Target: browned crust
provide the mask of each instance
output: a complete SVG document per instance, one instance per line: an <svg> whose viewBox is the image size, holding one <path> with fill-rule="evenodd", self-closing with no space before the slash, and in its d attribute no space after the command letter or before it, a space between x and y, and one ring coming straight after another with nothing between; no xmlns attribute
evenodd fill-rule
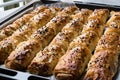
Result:
<svg viewBox="0 0 120 80"><path fill-rule="evenodd" d="M107 28L105 32L104 33L104 34L99 41L96 47L95 52L90 61L88 65L87 73L86 74L83 80L99 80L97 79L102 80L112 80L117 71L118 63L118 48L120 36L118 35L120 35L119 30L119 20L118 20L120 16L118 13L117 11L117 13L113 13L111 18L108 20L107 24Z"/></svg>
<svg viewBox="0 0 120 80"><path fill-rule="evenodd" d="M29 65L31 61L35 56L38 51L43 49L45 46L49 44L49 43L53 38L63 27L68 21L69 23L70 18L67 14L65 15L66 14L61 15L63 14L59 15L55 17L46 24L46 26L43 26L43 27L39 29L31 35L30 39L24 42L21 43L23 44L19 43L21 44L20 46L18 45L16 49L10 54L5 63L6 67L11 68L13 68L14 70L13 64L20 64L15 66L21 66L19 69L19 67L15 67L16 70L18 68L18 70L24 69L25 68L26 69L28 65ZM58 26L59 24L59 28ZM55 25L52 25L53 24Z"/></svg>
<svg viewBox="0 0 120 80"><path fill-rule="evenodd" d="M82 74L85 69L85 68L91 57L91 53L94 49L100 36L101 36L101 34L104 28L103 24L105 23L108 16L109 11L106 9L97 9L99 10L95 10L93 13L89 18L88 23L85 25L87 25L83 30L82 34L73 40L70 44L69 48L66 53L66 54L62 56L58 62L58 63L55 68L54 71L54 73L57 79L59 80L59 77L62 80L67 79L67 78L71 80L75 80ZM98 30L97 29L96 31L97 27L102 27L100 28L102 29L98 28ZM98 32L100 30L101 30L99 34ZM90 25L89 27L89 23L91 23ZM100 26L96 25L99 24ZM105 17L102 16L105 15ZM92 45L92 49L91 47Z"/></svg>
<svg viewBox="0 0 120 80"><path fill-rule="evenodd" d="M74 15L72 21L65 26L63 28L61 32L57 34L57 35L52 41L44 50L39 52L36 56L31 63L28 68L31 73L33 73L43 75L49 75L53 74L53 70L57 63L60 57L64 54L65 54L65 53L67 49L69 44L73 39L75 37L80 33L83 27L83 23L87 22L87 17L91 14L91 10L87 10L85 9L83 10L78 13ZM83 18L85 18L86 21L85 22Z"/></svg>
<svg viewBox="0 0 120 80"><path fill-rule="evenodd" d="M91 16L90 15L89 20L95 20L97 18L99 20L99 24L104 24L106 21L109 15L109 10L107 9L95 9ZM103 17L103 15L104 15L104 16Z"/></svg>
<svg viewBox="0 0 120 80"><path fill-rule="evenodd" d="M100 50L107 50L105 49L110 50L118 50L117 45L118 47L119 35L113 32L114 33L109 33L102 36L100 40L99 39L98 43L96 47L96 51L95 49L96 52Z"/></svg>
<svg viewBox="0 0 120 80"><path fill-rule="evenodd" d="M21 17L16 20L11 24L7 26L0 31L0 41L6 38L7 37L11 36L16 30L20 28L28 22L29 22L29 21L32 17L40 12L42 12L46 9L48 8L44 6L40 6L40 7L34 10L30 13L25 14Z"/></svg>
<svg viewBox="0 0 120 80"><path fill-rule="evenodd" d="M87 73L86 74L84 78L84 80L98 80L96 79L105 80L112 80L113 77L117 71L118 61L118 56L116 51L102 50L100 51L95 53L92 57L88 65Z"/></svg>
<svg viewBox="0 0 120 80"><path fill-rule="evenodd" d="M32 33L38 29L39 28L46 24L55 14L52 14L51 10L49 9L48 9L43 12L39 14L34 16L30 21L30 23L28 23L21 28L16 31L12 34L13 35L9 37L0 42L0 45L2 45L0 49L0 53L1 51L0 56L3 57L5 56L1 56L6 53L7 53L7 57L11 52L12 51L16 48L16 47L18 44L19 43L28 39L29 39L29 38L32 34ZM14 41L17 41L16 45L15 43L14 45ZM11 48L8 47L11 46ZM10 40L7 40L8 39Z"/></svg>
<svg viewBox="0 0 120 80"><path fill-rule="evenodd" d="M71 50L68 50L65 55L62 56L59 61L54 70L54 73L57 79L58 78L60 77L60 74L62 79L63 79L63 80L67 78L69 78L68 74L69 75L71 75L71 79L70 80L74 79L72 80L74 80L80 76L80 75L83 71L85 67L85 64L88 63L89 60L91 56L91 52L86 48L82 47L76 47ZM65 75L61 75L62 74L67 74Z"/></svg>

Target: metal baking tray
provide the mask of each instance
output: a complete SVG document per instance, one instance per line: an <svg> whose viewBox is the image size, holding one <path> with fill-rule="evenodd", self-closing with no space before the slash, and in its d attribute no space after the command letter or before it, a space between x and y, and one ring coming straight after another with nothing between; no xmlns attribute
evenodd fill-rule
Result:
<svg viewBox="0 0 120 80"><path fill-rule="evenodd" d="M32 10L38 6L42 5L51 6L63 7L68 6L75 5L79 7L80 9L82 8L86 8L94 10L94 9L105 8L109 9L110 11L114 10L115 11L120 11L120 6L110 5L95 3L82 2L78 1L74 1L74 3L64 2L62 2L58 0L36 0L34 1L33 1L30 3L22 7L13 13L12 13L9 15L2 19L0 19L0 29L4 27L12 22L19 17L28 12ZM4 64L0 65L0 80L55 80L54 76L46 77L32 74L28 73L30 72L24 71L25 72L9 69L5 68ZM118 71L113 80L120 80L120 65L118 68ZM119 66L120 64L120 58L119 60Z"/></svg>

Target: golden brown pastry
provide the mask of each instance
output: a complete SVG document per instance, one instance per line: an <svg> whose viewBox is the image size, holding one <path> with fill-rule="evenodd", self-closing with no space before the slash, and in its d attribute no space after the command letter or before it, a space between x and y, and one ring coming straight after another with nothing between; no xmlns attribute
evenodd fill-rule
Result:
<svg viewBox="0 0 120 80"><path fill-rule="evenodd" d="M91 57L92 53L92 52L94 49L101 35L101 34L98 35L98 31L100 31L100 33L101 33L104 28L104 26L103 26L106 21L106 20L108 16L108 10L104 9L103 10L101 9L97 9L99 10L95 10L88 19L88 23L85 25L90 25L88 24L92 25L90 26L95 25L94 28L96 27L101 27L103 28L98 28L98 29L96 32L96 29L89 29L92 27L86 26L85 27L82 32L81 35L74 39L70 44L66 53L66 54L63 55L59 60L54 70L55 77L59 80L75 80L79 78L83 72L85 68ZM103 15L105 15L104 19L103 20ZM99 23L99 25L97 26L96 25Z"/></svg>
<svg viewBox="0 0 120 80"><path fill-rule="evenodd" d="M29 21L29 19L34 15L30 14L25 14L25 15L18 19L13 23L7 26L0 31L0 41L1 41L5 38L11 36L14 32L15 31L20 28L21 28L21 25L22 27L25 23Z"/></svg>
<svg viewBox="0 0 120 80"><path fill-rule="evenodd" d="M89 20L88 22L84 27L82 31L82 33L86 33L87 32L92 31L96 32L98 36L101 36L103 32L105 26L102 24L102 25L98 23L100 23L98 19L93 19L95 20Z"/></svg>
<svg viewBox="0 0 120 80"><path fill-rule="evenodd" d="M26 67L28 65L35 55L35 53L36 53L40 50L38 49L43 49L44 47L45 46L49 43L47 42L51 42L50 41L54 35L54 30L50 28L49 29L45 27L46 29L40 31L41 30L38 30L42 33L41 35L41 39L37 40L36 39L32 39L22 42L18 45L14 51L12 51L12 52L5 62L6 67L8 68L20 70L24 70ZM45 40L46 38L47 40L48 41Z"/></svg>
<svg viewBox="0 0 120 80"><path fill-rule="evenodd" d="M90 50L86 47L78 46L80 47L76 47L72 49L67 51L66 54L61 57L57 65L54 70L56 78L59 80L74 80L78 79L78 78L82 72L83 72L85 67L89 60L92 55Z"/></svg>
<svg viewBox="0 0 120 80"><path fill-rule="evenodd" d="M89 31L87 32L83 34L82 34L74 39L70 44L68 49L70 50L71 49L78 46L84 46L89 47L87 48L91 50L91 53L94 49L99 39L98 35L93 31Z"/></svg>
<svg viewBox="0 0 120 80"><path fill-rule="evenodd" d="M34 14L37 14L45 10L46 9L48 9L48 7L41 5L43 6L39 6L29 13L36 15Z"/></svg>
<svg viewBox="0 0 120 80"><path fill-rule="evenodd" d="M61 57L57 65L54 70L54 71L56 78L60 79L61 80L74 80L80 76L83 72L86 66L86 65L90 59L91 55L92 57L91 51L92 53L92 48L95 48L95 46L99 38L95 32L91 31L92 32L89 32L82 34L76 38L70 43L69 48L66 53L66 54L62 56L62 59ZM82 52L81 49L81 48L83 48ZM80 53L79 51L80 49ZM71 61L73 62L70 62Z"/></svg>
<svg viewBox="0 0 120 80"><path fill-rule="evenodd" d="M78 11L79 12L74 15L73 14L73 18L79 18L80 20L80 22L84 23L82 24L87 23L85 22L89 20L88 19L89 15L94 11L87 9L80 9L82 10Z"/></svg>
<svg viewBox="0 0 120 80"><path fill-rule="evenodd" d="M25 14L21 17L16 20L11 24L7 26L0 31L0 41L7 37L12 35L14 32L15 31L20 28L27 23L30 19L31 18L35 15L39 13L40 12L42 12L46 9L48 8L44 6L41 6L39 7L30 13Z"/></svg>
<svg viewBox="0 0 120 80"><path fill-rule="evenodd" d="M58 15L51 20L49 20L51 21L47 23L46 26L43 27L39 29L33 34L31 35L30 39L24 42L21 42L19 47L19 45L18 44L17 48L13 51L12 52L6 60L5 62L5 66L8 68L10 68L18 70L22 70L26 69L28 65L29 65L31 61L35 56L38 51L43 49L45 46L49 44L49 43L58 32L60 32L60 31L67 22L69 22L70 18L68 14L62 14L60 15L60 14Z"/></svg>
<svg viewBox="0 0 120 80"><path fill-rule="evenodd" d="M106 25L108 27L105 32L105 34L110 33L115 33L119 35L120 35L120 12L116 12L112 11L111 14L111 16ZM118 51L119 54L120 52L120 38L119 38Z"/></svg>
<svg viewBox="0 0 120 80"><path fill-rule="evenodd" d="M88 65L87 73L86 74L83 80L99 80L97 79L102 80L112 80L112 79L117 71L118 63L118 56L117 51L112 50L114 51L108 50L101 50L97 52L92 56L92 57Z"/></svg>
<svg viewBox="0 0 120 80"><path fill-rule="evenodd" d="M116 23L118 22L117 19L116 19L117 17L114 14L112 17L111 17L107 24L108 26L104 33L104 34L98 42L98 43L94 52L94 54L91 59L88 65L87 71L83 80L99 80L97 79L102 80L112 80L117 71L118 63L118 48L120 36L119 37L120 33L119 35L118 30L114 30L118 28L119 30L118 25L120 23ZM111 18L115 17L116 17L116 18L113 19L111 19Z"/></svg>
<svg viewBox="0 0 120 80"><path fill-rule="evenodd" d="M110 19L107 21L106 26L110 26L111 24L110 23L115 21L118 20L116 21L120 20L120 12L111 11Z"/></svg>
<svg viewBox="0 0 120 80"><path fill-rule="evenodd" d="M18 41L14 39L14 38L10 36L10 37L7 38L0 42L0 64L3 63L13 49L15 48L18 43Z"/></svg>
<svg viewBox="0 0 120 80"><path fill-rule="evenodd" d="M64 12L68 14L75 14L73 13L79 10L80 9L76 6L71 6L63 8L62 12Z"/></svg>
<svg viewBox="0 0 120 80"><path fill-rule="evenodd" d="M108 18L109 12L109 10L107 9L95 9L93 13L89 18L89 20L96 20L96 17L99 21L99 24L104 24L105 23L107 18Z"/></svg>
<svg viewBox="0 0 120 80"><path fill-rule="evenodd" d="M108 49L106 50L113 50L111 51L116 50L118 49L116 48L118 45L119 35L113 32L113 33L104 34L98 42L97 47L96 45L96 50L95 51L97 52L104 49L104 50Z"/></svg>
<svg viewBox="0 0 120 80"><path fill-rule="evenodd" d="M114 32L120 34L120 12L116 12L112 11L111 13L111 17L110 18L107 22L106 26L110 28L107 28L106 33L109 33Z"/></svg>
<svg viewBox="0 0 120 80"><path fill-rule="evenodd" d="M105 33L105 34L108 33L114 32L115 33L120 34L120 20L115 20L117 21L114 21L109 24L110 26L107 27ZM108 27L109 27L109 28L108 29Z"/></svg>
<svg viewBox="0 0 120 80"><path fill-rule="evenodd" d="M91 13L93 14L89 16L89 21L88 22L83 29L82 33L86 33L87 31L91 31L91 30L95 31L98 35L100 37L103 32L104 27L105 27L104 23L105 23L108 17L109 11L106 9L95 9L93 13Z"/></svg>
<svg viewBox="0 0 120 80"><path fill-rule="evenodd" d="M20 28L12 34L13 35L9 37L8 36L9 40L7 38L0 42L1 47L0 48L0 56L4 58L5 60L4 56L1 55L5 54L3 55L8 56L12 50L14 50L17 45L18 44L14 44L14 47L9 48L8 46L10 45L13 46L12 44L14 43L12 41L14 40L18 42L16 43L19 43L28 39L31 34L36 31L36 30L44 25L54 16L55 16L55 13L52 13L51 10L48 9L43 12L33 17L30 21L30 23L28 23L21 28ZM3 60L2 62L0 58L0 63L3 63ZM7 53L4 53L5 52Z"/></svg>
<svg viewBox="0 0 120 80"><path fill-rule="evenodd" d="M64 54L65 54L66 51L68 47L70 42L77 36L78 36L81 31L83 27L83 23L86 24L84 23L88 21L87 20L88 16L92 13L92 11L87 9L82 9L80 12L74 15L74 19L69 23L65 26L64 27L61 32L60 31L57 35L51 42L47 47L45 47L43 51L40 51L32 61L28 68L31 73L42 75L52 75L53 73L54 68L56 65L60 57Z"/></svg>
<svg viewBox="0 0 120 80"><path fill-rule="evenodd" d="M12 36L16 39L20 41L21 42L28 39L31 35L32 33L33 35L33 31L34 32L39 28L40 28L50 21L50 19L52 19L55 15L55 13L51 13L53 12L49 9L46 9L45 11L37 15L30 19L32 20L28 21L30 22L28 23L21 28L20 28L16 31L14 32ZM25 39L22 39L23 38Z"/></svg>
<svg viewBox="0 0 120 80"><path fill-rule="evenodd" d="M15 31L20 28L22 27L20 26L22 26L29 21L30 18L39 13L44 11L44 10L48 8L45 6L41 6L37 8L28 14L26 14L21 17L15 21L11 24L6 27L0 31L0 41L7 37L12 35L14 31ZM64 8L62 12L65 12L70 14L76 10L77 10L79 9L75 6L70 6L72 7L66 7L65 10ZM52 12L56 12L58 10L53 10L55 9L59 9L57 8L53 7L55 8L50 10L52 10ZM35 24L35 26L36 26L36 25Z"/></svg>

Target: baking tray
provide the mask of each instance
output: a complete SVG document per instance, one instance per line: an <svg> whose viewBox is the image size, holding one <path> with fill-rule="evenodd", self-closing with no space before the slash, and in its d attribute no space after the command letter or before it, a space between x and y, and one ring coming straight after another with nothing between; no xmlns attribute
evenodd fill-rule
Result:
<svg viewBox="0 0 120 80"><path fill-rule="evenodd" d="M2 19L0 19L0 28L2 28L9 24L19 17L28 12L32 10L38 6L42 5L51 6L63 7L68 6L75 5L79 7L80 9L82 8L86 8L94 10L94 9L105 8L109 9L110 11L114 10L115 11L120 11L120 6L110 5L95 3L82 2L78 1L74 1L74 3L71 3L67 2L67 3L59 1L60 0L36 0L34 1L33 1L30 3L22 7L13 13L12 13L4 18ZM5 68L5 66L4 65L0 65L0 80L55 80L54 76L46 77L41 76L37 75L31 74L26 71L23 72L15 70ZM118 71L113 80L120 80L120 65L118 68ZM119 60L119 66L120 64L120 58Z"/></svg>

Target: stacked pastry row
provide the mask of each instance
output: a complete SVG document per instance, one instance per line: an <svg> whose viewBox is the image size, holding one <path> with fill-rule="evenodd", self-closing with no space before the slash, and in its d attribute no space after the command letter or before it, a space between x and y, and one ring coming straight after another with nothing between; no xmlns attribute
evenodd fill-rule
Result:
<svg viewBox="0 0 120 80"><path fill-rule="evenodd" d="M112 17L109 19L106 26L110 27L111 29L108 30L111 32L112 32L112 31L117 33L120 34L120 29L119 31L120 27L119 25L120 25L119 21L120 23L119 19L120 21L120 12L116 12L112 11L111 14ZM119 43L118 48L118 52L120 55L120 39L119 37L119 41L118 45Z"/></svg>
<svg viewBox="0 0 120 80"><path fill-rule="evenodd" d="M35 57L32 61L28 68L28 70L32 73L46 76L48 75L52 75L55 67L60 57L62 57L65 53L68 48L70 42L76 37L80 34L83 28L84 24L86 24L87 21L89 16L92 12L91 10L85 9L81 9L80 12L76 13L73 17L73 18L67 25L63 27L62 31L58 33L50 43L50 44L43 49L44 50L39 51Z"/></svg>
<svg viewBox="0 0 120 80"><path fill-rule="evenodd" d="M29 34L25 34L21 36L22 39L24 36L26 40L22 40L21 42L20 36L19 37L18 35L19 39L17 39L19 44L14 47L14 49L9 52L10 55L8 57L5 61L5 64L7 68L9 68L19 70L25 70L30 63L31 61L35 56L38 51L39 53L39 51L44 49L44 47L48 45L50 41L54 38L57 33L61 31L61 29L73 18L70 15L74 14L75 11L78 11L78 8L75 6L71 6L73 7L68 7L63 9L61 12L57 13L56 12L58 12L58 9L54 8L52 8L52 10L51 9L48 15L45 14L47 13L42 13L46 15L46 16L38 15L41 17L40 21L38 17L35 17L35 19L39 20L39 25L37 20L36 22L34 19L33 23L34 23L38 26L40 27L36 29L37 28L30 28L29 26L29 28L31 31L28 30L24 30ZM42 24L46 23L49 19L50 21L46 24L44 25L46 26L42 26ZM55 13L56 13L56 16L54 17L50 20L51 16L55 15ZM32 30L36 31L34 33ZM31 34L31 32L33 32L33 34ZM23 30L20 31L23 32ZM26 38L27 35L28 38ZM54 12L53 10L54 9ZM29 33L30 32L30 35Z"/></svg>
<svg viewBox="0 0 120 80"><path fill-rule="evenodd" d="M9 55L16 47L20 42L24 41L29 39L29 38L35 31L43 26L51 20L56 14L56 13L61 9L52 7L47 9L46 9L38 14L37 14L30 19L30 21L29 21L24 25L20 28L16 29L18 30L13 31L13 34L10 36L6 38L1 41L0 42L0 63L3 63L5 60Z"/></svg>
<svg viewBox="0 0 120 80"><path fill-rule="evenodd" d="M57 79L60 80L75 80L79 78L85 70L86 67L92 55L92 51L93 51L97 43L101 36L104 29L107 18L108 18L109 12L107 9L95 9L93 13L88 17L88 20L82 31L81 35L80 35L77 37L70 43L68 48L66 52L59 60L54 70L54 74Z"/></svg>
<svg viewBox="0 0 120 80"><path fill-rule="evenodd" d="M21 17L16 20L12 23L0 30L0 41L1 41L5 38L12 35L14 32L16 30L20 28L27 23L30 19L31 18L35 15L36 15L41 12L42 12L46 9L48 8L44 6L40 6L42 7L38 7L34 10L26 14L25 14Z"/></svg>
<svg viewBox="0 0 120 80"><path fill-rule="evenodd" d="M99 80L97 79L102 80L112 80L117 71L118 63L118 52L119 46L118 48L119 43L120 27L120 12L112 12L111 16L107 23L107 27L104 33L104 34L99 41L96 47L94 54L91 59L88 65L87 73L86 74L84 78L84 80Z"/></svg>

